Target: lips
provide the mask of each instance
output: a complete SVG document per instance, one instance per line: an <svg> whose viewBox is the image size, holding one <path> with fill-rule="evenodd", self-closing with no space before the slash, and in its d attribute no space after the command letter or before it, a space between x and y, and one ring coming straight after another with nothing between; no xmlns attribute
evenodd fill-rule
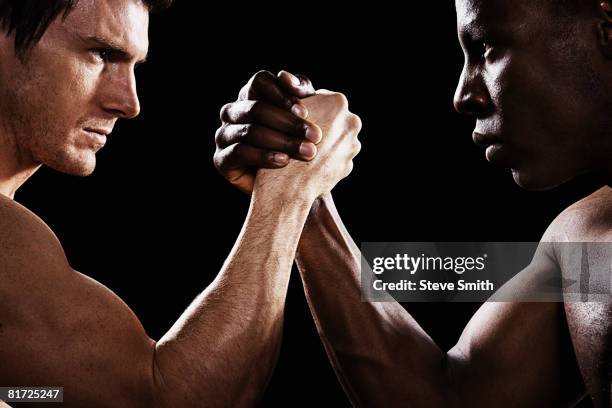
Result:
<svg viewBox="0 0 612 408"><path fill-rule="evenodd" d="M484 154L488 162L509 165L507 154L504 154L504 145L501 137L491 134L484 134L476 132L473 132L472 138L475 144L481 147L486 149Z"/></svg>
<svg viewBox="0 0 612 408"><path fill-rule="evenodd" d="M109 130L101 128L82 128L85 135L84 141L86 141L87 146L95 150L99 150L105 145L107 140L107 136L110 132Z"/></svg>
<svg viewBox="0 0 612 408"><path fill-rule="evenodd" d="M106 136L111 133L112 129L97 128L93 128L87 127L89 128L84 128L85 131L98 134L104 136Z"/></svg>
<svg viewBox="0 0 612 408"><path fill-rule="evenodd" d="M502 139L498 136L490 134L484 134L476 132L473 132L472 137L474 143L479 146L485 148L492 145L497 144L502 144Z"/></svg>

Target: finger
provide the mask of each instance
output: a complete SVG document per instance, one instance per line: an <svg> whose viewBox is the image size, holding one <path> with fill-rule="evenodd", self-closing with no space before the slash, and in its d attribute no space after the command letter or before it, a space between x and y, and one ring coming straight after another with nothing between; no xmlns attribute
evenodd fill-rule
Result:
<svg viewBox="0 0 612 408"><path fill-rule="evenodd" d="M285 153L272 152L261 149L245 144L238 143L223 149L217 149L214 156L214 164L218 171L233 185L245 193L250 194L253 189L255 176L257 169L261 168L274 169L281 168L287 165L289 161L289 157Z"/></svg>
<svg viewBox="0 0 612 408"><path fill-rule="evenodd" d="M236 155L233 149L220 149L218 148L214 155L213 160L215 167L223 177L236 187L249 195L253 190L256 168L252 167L239 167L232 163L232 157Z"/></svg>
<svg viewBox="0 0 612 408"><path fill-rule="evenodd" d="M219 128L215 136L215 140L218 147L223 148L238 143L244 143L262 149L269 151L274 151L286 154L293 158L306 161L310 160L316 155L316 148L314 144L299 138L293 137L264 126L252 124L236 124L234 125L226 125Z"/></svg>
<svg viewBox="0 0 612 408"><path fill-rule="evenodd" d="M289 156L283 153L270 151L252 146L242 143L237 143L222 149L217 149L214 156L214 164L218 171L227 179L231 182L244 173L255 168L269 168L271 169L285 167L289 161Z"/></svg>
<svg viewBox="0 0 612 408"><path fill-rule="evenodd" d="M352 157L355 158L360 152L362 148L362 145L360 141L356 140L356 141L353 147Z"/></svg>
<svg viewBox="0 0 612 408"><path fill-rule="evenodd" d="M283 70L278 73L278 79L280 84L284 91L288 92L290 94L299 98L303 98L311 96L315 94L315 90L310 79L305 76L300 74L296 75Z"/></svg>
<svg viewBox="0 0 612 408"><path fill-rule="evenodd" d="M297 138L305 138L309 141L316 144L322 139L322 131L316 124L300 118L286 111L268 103L260 101L238 101L233 103L227 104L221 109L221 119L224 123L231 124L255 124L267 127Z"/></svg>
<svg viewBox="0 0 612 408"><path fill-rule="evenodd" d="M286 110L290 110L295 103L294 99L291 94L287 92L280 86L280 82L275 75L268 71L258 71L242 89L239 94L239 100L260 100L265 101Z"/></svg>

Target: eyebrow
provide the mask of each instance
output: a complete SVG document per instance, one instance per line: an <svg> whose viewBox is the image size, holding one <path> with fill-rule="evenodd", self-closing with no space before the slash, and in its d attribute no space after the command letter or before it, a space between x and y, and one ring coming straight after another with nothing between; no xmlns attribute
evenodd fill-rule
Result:
<svg viewBox="0 0 612 408"><path fill-rule="evenodd" d="M87 42L92 43L101 48L107 49L112 52L117 59L123 61L130 61L133 59L133 55L124 48L115 42L107 38L95 35L93 36L81 37ZM135 65L137 66L142 64L147 61L147 55L142 59L137 61Z"/></svg>

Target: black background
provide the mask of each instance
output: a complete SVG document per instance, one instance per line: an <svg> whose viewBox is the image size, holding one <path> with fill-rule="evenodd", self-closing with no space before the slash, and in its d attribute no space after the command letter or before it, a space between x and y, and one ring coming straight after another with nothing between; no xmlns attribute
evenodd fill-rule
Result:
<svg viewBox="0 0 612 408"><path fill-rule="evenodd" d="M550 221L565 207L594 188L593 181L582 179L550 192L526 192L514 185L508 170L493 168L471 140L472 121L453 112L452 99L463 58L456 39L453 2L411 2L408 8L380 3L331 8L327 5L272 3L247 6L226 2L211 4L181 0L171 9L152 18L149 62L137 71L142 113L138 119L119 124L98 156L98 166L92 177L74 178L43 169L18 192L16 199L41 216L60 237L73 267L104 283L126 301L141 319L150 336L158 340L194 298L214 278L237 237L248 206L248 197L231 187L216 172L212 163L219 108L236 97L241 86L257 71L286 69L308 75L316 86L346 93L353 111L363 119L362 152L355 161L355 171L333 191L338 208L355 241L538 241ZM278 365L264 399L264 406L349 406L316 334L295 270L288 295L284 343ZM443 349L451 348L478 304L405 305Z"/></svg>

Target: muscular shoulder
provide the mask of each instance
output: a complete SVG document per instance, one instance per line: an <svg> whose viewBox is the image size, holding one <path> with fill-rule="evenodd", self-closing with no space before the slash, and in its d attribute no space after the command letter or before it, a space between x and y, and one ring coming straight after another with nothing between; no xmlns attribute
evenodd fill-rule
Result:
<svg viewBox="0 0 612 408"><path fill-rule="evenodd" d="M606 186L600 189L565 209L549 226L542 240L552 242L589 242L612 241L612 188Z"/></svg>
<svg viewBox="0 0 612 408"><path fill-rule="evenodd" d="M40 279L42 273L67 269L67 261L63 250L56 236L42 220L23 206L5 197L0 195L0 276L5 288L9 283L19 282L38 274L35 278Z"/></svg>

